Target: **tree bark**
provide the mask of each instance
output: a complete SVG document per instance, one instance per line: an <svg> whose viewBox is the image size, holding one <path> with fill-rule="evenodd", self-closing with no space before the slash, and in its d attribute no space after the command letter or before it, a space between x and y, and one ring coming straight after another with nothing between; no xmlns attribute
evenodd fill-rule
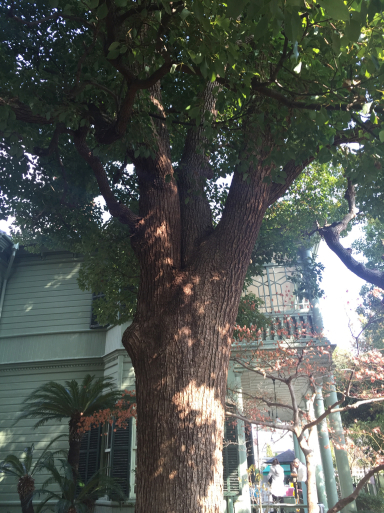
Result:
<svg viewBox="0 0 384 513"><path fill-rule="evenodd" d="M236 317L243 284L251 253L268 201L268 186L262 182L264 174L260 173L252 185L258 190L247 193L249 185L237 175L232 184L232 201L235 206L241 201L248 201L251 210L245 218L241 209L234 208L231 217L222 218L227 238L213 233L198 243L188 266L183 267L180 259L181 249L178 222L180 218L179 197L172 181L161 185L166 203L162 208L162 216L153 215L159 196L155 193L159 183L156 179L151 183L151 171L138 170L146 191L140 214L143 220L139 233L131 237L141 265L141 278L137 309L133 324L124 332L123 343L132 360L136 377L137 419L137 444L138 458L136 472L136 513L219 513L223 498L222 447L225 397L233 327ZM240 237L237 226L243 226L249 237Z"/></svg>
<svg viewBox="0 0 384 513"><path fill-rule="evenodd" d="M25 496L23 496L19 495L21 505L21 509L22 513L34 513L34 509L32 501L33 493L31 493Z"/></svg>
<svg viewBox="0 0 384 513"><path fill-rule="evenodd" d="M79 434L79 424L81 419L81 415L82 414L78 413L72 417L69 422L69 447L68 456L67 460L72 469L74 478L76 480L78 476L78 470L79 466L80 454L81 441L82 435Z"/></svg>
<svg viewBox="0 0 384 513"><path fill-rule="evenodd" d="M27 474L19 478L17 489L21 505L22 513L34 513L34 509L32 501L33 497L33 494L35 490L34 478L31 475Z"/></svg>
<svg viewBox="0 0 384 513"><path fill-rule="evenodd" d="M135 322L124 334L123 342L133 361L136 377L137 419L137 441L138 459L136 472L137 484L136 494L137 500L136 513L193 513L202 512L219 513L223 499L222 478L222 447L225 399L232 330L242 286L234 287L232 295L225 280L219 279L217 272L209 266L205 273L190 272L178 277L171 287L171 295L165 303L158 297L157 308L162 310L145 321ZM166 290L163 297L169 295Z"/></svg>

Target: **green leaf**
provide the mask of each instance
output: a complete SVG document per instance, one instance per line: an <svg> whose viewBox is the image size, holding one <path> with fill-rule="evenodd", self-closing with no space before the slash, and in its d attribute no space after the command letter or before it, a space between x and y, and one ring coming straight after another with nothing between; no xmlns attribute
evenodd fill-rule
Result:
<svg viewBox="0 0 384 513"><path fill-rule="evenodd" d="M52 9L53 8L57 8L58 6L59 1L57 0L50 0L49 3Z"/></svg>
<svg viewBox="0 0 384 513"><path fill-rule="evenodd" d="M90 9L94 9L98 7L99 3L99 0L89 0L89 5Z"/></svg>
<svg viewBox="0 0 384 513"><path fill-rule="evenodd" d="M105 18L108 14L108 8L106 4L107 3L104 3L97 9L96 14L98 19L100 20Z"/></svg>
<svg viewBox="0 0 384 513"><path fill-rule="evenodd" d="M120 46L120 42L116 41L112 43L108 48L109 51L114 50Z"/></svg>
<svg viewBox="0 0 384 513"><path fill-rule="evenodd" d="M201 1L197 0L194 5L194 14L199 21L203 21L202 20L204 16L204 7Z"/></svg>
<svg viewBox="0 0 384 513"><path fill-rule="evenodd" d="M127 6L128 0L115 0L115 5L119 7L125 7Z"/></svg>
<svg viewBox="0 0 384 513"><path fill-rule="evenodd" d="M384 142L384 130L381 130L379 134L379 138L382 143Z"/></svg>
<svg viewBox="0 0 384 513"><path fill-rule="evenodd" d="M319 151L318 156L318 160L320 164L324 164L328 162L332 159L332 154L328 148L324 147Z"/></svg>
<svg viewBox="0 0 384 513"><path fill-rule="evenodd" d="M119 49L115 49L115 50L110 51L107 56L107 60L108 59L112 60L117 58L120 54L120 50Z"/></svg>
<svg viewBox="0 0 384 513"><path fill-rule="evenodd" d="M209 70L209 67L205 58L200 65L201 74L202 73L204 78L207 78Z"/></svg>
<svg viewBox="0 0 384 513"><path fill-rule="evenodd" d="M241 14L245 7L248 2L248 0L227 0L227 8L226 15L230 18L237 19L237 17ZM251 0L254 1L256 0Z"/></svg>
<svg viewBox="0 0 384 513"><path fill-rule="evenodd" d="M319 0L320 5L325 8L327 14L336 20L342 20L347 21L350 19L348 7L344 4L343 0Z"/></svg>
<svg viewBox="0 0 384 513"><path fill-rule="evenodd" d="M156 10L158 11L155 11L155 16L156 20L160 23L161 22L162 12L160 10Z"/></svg>
<svg viewBox="0 0 384 513"><path fill-rule="evenodd" d="M365 115L368 115L369 114L372 103L373 102L368 102L370 103L365 103L362 109L362 113Z"/></svg>
<svg viewBox="0 0 384 513"><path fill-rule="evenodd" d="M300 38L302 30L302 22L300 17L297 11L295 12L290 12L286 10L284 14L284 31L287 37L293 42L298 41Z"/></svg>
<svg viewBox="0 0 384 513"><path fill-rule="evenodd" d="M371 54L371 59L377 71L378 70L380 69L380 65L378 60L375 55Z"/></svg>
<svg viewBox="0 0 384 513"><path fill-rule="evenodd" d="M268 25L269 19L267 16L263 16L262 18L256 27L254 33L255 40L257 40L261 38L265 35L268 30Z"/></svg>
<svg viewBox="0 0 384 513"><path fill-rule="evenodd" d="M358 41L359 38L361 33L361 27L359 22L353 19L351 19L349 23L346 23L345 28L345 34L349 41Z"/></svg>
<svg viewBox="0 0 384 513"><path fill-rule="evenodd" d="M333 32L332 35L332 48L336 55L339 55L340 53L340 42L341 42L339 34L335 32Z"/></svg>
<svg viewBox="0 0 384 513"><path fill-rule="evenodd" d="M181 11L180 16L183 21L191 14L191 13L188 9L185 8Z"/></svg>

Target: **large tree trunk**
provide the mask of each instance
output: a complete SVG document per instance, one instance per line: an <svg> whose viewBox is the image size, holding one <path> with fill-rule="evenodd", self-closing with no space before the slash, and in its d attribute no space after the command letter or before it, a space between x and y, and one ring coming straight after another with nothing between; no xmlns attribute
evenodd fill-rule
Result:
<svg viewBox="0 0 384 513"><path fill-rule="evenodd" d="M193 349L184 351L175 347L154 358L142 363L137 370L137 396L138 410L137 437L138 445L137 488L138 505L136 512L176 513L205 511L219 512L222 499L222 447L224 412L228 356L225 351L216 350L206 351L202 350L200 355L196 357L197 368L193 369L188 360L195 358Z"/></svg>
<svg viewBox="0 0 384 513"><path fill-rule="evenodd" d="M124 337L124 343L133 360L136 376L137 418L137 502L136 513L175 513L220 512L223 498L222 479L222 449L224 409L231 338L231 328L236 317L238 300L241 290L239 284L231 293L225 280L216 280L215 275L209 271L202 276L188 274L174 286L170 302L166 306L160 298L157 303L159 312L128 329Z"/></svg>

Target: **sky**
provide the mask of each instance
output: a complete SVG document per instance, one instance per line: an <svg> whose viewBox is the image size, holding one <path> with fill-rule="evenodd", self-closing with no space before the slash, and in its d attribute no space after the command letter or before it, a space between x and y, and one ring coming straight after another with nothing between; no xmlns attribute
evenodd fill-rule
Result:
<svg viewBox="0 0 384 513"><path fill-rule="evenodd" d="M352 339L349 324L356 335L359 333L359 324L355 310L360 302L359 293L361 288L366 282L349 271L334 253L329 249L324 241L321 241L317 259L325 266L321 287L325 293L323 298L319 301L324 323L324 329L325 335L332 344L336 344L343 348L348 348L349 344ZM347 248L351 246L353 241L360 237L360 228L355 226L348 235L348 236L341 240L342 245ZM358 260L363 262L363 258L358 255L352 254Z"/></svg>
<svg viewBox="0 0 384 513"><path fill-rule="evenodd" d="M320 308L323 316L324 326L324 334L332 344L336 344L343 348L348 348L349 344L352 339L349 326L351 321L354 326L354 332L358 333L359 329L359 325L355 311L359 303L359 292L362 286L365 282L350 272L338 258L327 246L325 242L321 242L318 254L318 259L325 267L321 287L325 292L324 297L320 299ZM359 237L360 233L358 227L354 227L347 237L341 240L345 247L350 247L353 241ZM0 221L0 230L9 233L9 229L10 221ZM354 257L359 259L358 255Z"/></svg>

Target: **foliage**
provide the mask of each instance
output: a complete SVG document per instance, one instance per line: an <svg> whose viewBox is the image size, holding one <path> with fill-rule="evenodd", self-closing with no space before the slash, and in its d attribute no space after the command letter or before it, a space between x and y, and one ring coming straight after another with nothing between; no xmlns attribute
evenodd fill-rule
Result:
<svg viewBox="0 0 384 513"><path fill-rule="evenodd" d="M39 427L51 420L60 421L64 418L69 418L69 449L67 457L69 463L73 470L75 480L77 478L80 452L80 442L86 427L91 428L91 423L86 424L87 417L94 415L101 411L110 411L121 397L121 392L115 388L112 378L108 377L96 378L88 373L79 384L76 380L66 381L64 385L52 381L45 383L32 392L22 403L22 410L16 421L27 418L38 419L34 427ZM132 412L133 407L128 412Z"/></svg>
<svg viewBox="0 0 384 513"><path fill-rule="evenodd" d="M80 384L76 380L66 381L64 386L53 381L45 383L32 392L23 402L22 411L18 417L17 421L28 418L39 419L34 426L36 428L43 425L51 420L56 420L60 421L64 418L68 418L72 419L74 416L85 417L107 407L113 407L122 394L117 390L114 387L112 378L97 378L88 374L83 379Z"/></svg>
<svg viewBox="0 0 384 513"><path fill-rule="evenodd" d="M381 513L384 509L384 499L381 497L362 492L359 495L356 500L357 509L359 513L366 513L370 512L375 513Z"/></svg>
<svg viewBox="0 0 384 513"><path fill-rule="evenodd" d="M227 416L238 418L252 424L295 433L305 456L307 467L314 478L315 463L312 458L314 442L313 437L317 435L316 427L322 419L317 419L314 414L315 388L320 379L323 384L323 392L325 396L335 391L335 403L325 408L324 419L334 412L346 414L367 407L381 411L384 398L384 356L381 351L373 350L363 352L339 351L336 355L332 366L332 351L326 340L317 334L311 335L310 326L295 331L291 317L286 316L281 324L277 326L273 332L273 339L268 339L261 344L251 335L246 336L232 349L232 358L235 363L261 379L255 380L252 390L243 395L243 404L236 414L227 411ZM384 469L384 443L380 417L375 419L373 413L371 422L359 423L354 421L345 432L345 442L334 435L332 441L334 449L347 449L352 462L377 472ZM313 503L308 510L315 511L317 506ZM315 486L314 480L309 485L309 489L313 490ZM336 511L342 509L344 505L338 504ZM287 419L282 422L280 417Z"/></svg>
<svg viewBox="0 0 384 513"><path fill-rule="evenodd" d="M106 408L95 412L91 415L83 416L80 423L79 432L82 433L87 431L92 428L109 421L110 425L114 424L115 428L126 428L128 424L129 419L136 416L135 392L133 391L124 390L119 399L112 408Z"/></svg>
<svg viewBox="0 0 384 513"><path fill-rule="evenodd" d="M43 451L33 464L34 444L24 449L23 453L25 457L21 458L13 454L7 455L4 460L0 462L0 475L16 477L18 480L17 489L21 503L22 511L33 511L33 507L31 506L32 494L35 489L35 484L34 475L42 470L48 461L52 460L55 454L61 453L63 451L58 451L52 452L48 450L57 440L63 437L63 435L59 435L52 440Z"/></svg>
<svg viewBox="0 0 384 513"><path fill-rule="evenodd" d="M263 300L255 296L255 294L248 292L241 297L234 332L234 338L240 340L244 335L245 331L249 337L253 333L256 340L260 335L260 331L266 328L271 323L268 317L259 311L259 309L263 304Z"/></svg>
<svg viewBox="0 0 384 513"><path fill-rule="evenodd" d="M362 344L364 348L376 348L380 350L384 348L384 295L382 290L373 286L366 285L362 287L361 292L362 301L357 310L362 324L363 336Z"/></svg>
<svg viewBox="0 0 384 513"><path fill-rule="evenodd" d="M358 183L358 206L370 213L380 215L375 192L382 187L381 144L383 132L381 102L382 63L380 1L354 2L349 8L326 1L313 4L274 1L230 3L185 1L171 9L167 2L148 1L137 4L131 0L82 2L62 0L12 3L2 1L2 37L1 129L4 140L2 148L1 202L3 215L16 214L20 240L35 246L63 247L85 256L80 282L81 286L106 295L96 307L100 324L124 322L134 313L138 283L138 264L132 252L128 230L118 222L102 223L106 208L94 199L100 192L89 164L80 160L72 143L72 131L89 128L88 139L93 155L101 161L116 199L138 214L139 180L127 164L150 158L157 150L152 125L156 111L146 85L135 96L129 122L108 142L102 138L121 118L130 93L126 70L141 80L161 71L163 100L176 180L180 182L180 165L184 140L191 126L202 127L205 144L197 151L206 154L213 178L203 181L203 192L208 196L216 225L226 204L229 186L227 180L237 165L247 183L250 154L240 157L249 133L256 147L264 131L271 129L274 141L266 163L274 162L269 180L276 184L284 182L286 173L282 167L293 158L296 164L316 156L318 162L295 183L286 197L268 209L252 258L248 276L256 275L264 262L295 259L304 234L312 230L315 222L333 222L345 207L342 197L346 174ZM351 124L362 129L357 136L362 148L353 152L333 146L339 134L351 135ZM215 80L213 90L217 113L202 112L202 91L209 80ZM165 29L167 50L159 50L156 40ZM189 189L187 200L201 193L199 184ZM110 32L107 28L116 15L121 22ZM28 106L23 116L18 109L22 104ZM16 105L13 96L7 91L18 91ZM363 126L368 114L371 118L367 128Z"/></svg>
<svg viewBox="0 0 384 513"><path fill-rule="evenodd" d="M57 513L88 513L93 510L96 500L104 495L113 493L122 503L126 498L119 485L110 477L105 474L105 469L102 469L92 476L86 484L81 483L80 490L78 493L78 487L79 483L73 476L71 467L66 460L60 460L60 469L56 467L54 460L48 460L45 464L45 468L52 476L43 483L42 488L35 491L34 496L46 495L44 500L36 506L36 513L53 510ZM57 491L51 490L46 487L50 485L55 485L60 489ZM53 500L56 502L55 507L47 503Z"/></svg>

